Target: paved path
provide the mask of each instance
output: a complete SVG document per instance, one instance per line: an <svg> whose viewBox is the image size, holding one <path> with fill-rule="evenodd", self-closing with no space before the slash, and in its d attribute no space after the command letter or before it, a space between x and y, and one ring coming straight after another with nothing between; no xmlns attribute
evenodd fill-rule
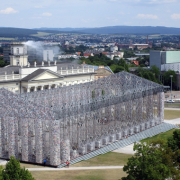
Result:
<svg viewBox="0 0 180 180"><path fill-rule="evenodd" d="M164 108L164 110L179 110L180 112L180 108Z"/></svg>
<svg viewBox="0 0 180 180"><path fill-rule="evenodd" d="M0 159L0 165L6 165L7 161L5 160Z"/></svg>
<svg viewBox="0 0 180 180"><path fill-rule="evenodd" d="M174 125L179 124L180 124L180 118L176 118L178 119L166 120L163 121L170 124L176 124Z"/></svg>
<svg viewBox="0 0 180 180"><path fill-rule="evenodd" d="M133 144L126 146L126 147L114 150L113 152L127 154L132 154L132 155L136 152L134 151L133 150L134 142Z"/></svg>
<svg viewBox="0 0 180 180"><path fill-rule="evenodd" d="M97 166L95 167L76 167L62 168L25 168L28 169L30 171L62 171L66 170L64 171L69 170L90 170L105 169L121 169L124 167L122 166Z"/></svg>

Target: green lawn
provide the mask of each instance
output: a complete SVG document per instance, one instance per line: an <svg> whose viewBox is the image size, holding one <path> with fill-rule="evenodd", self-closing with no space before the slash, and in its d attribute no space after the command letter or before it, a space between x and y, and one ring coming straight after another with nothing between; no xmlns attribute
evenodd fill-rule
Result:
<svg viewBox="0 0 180 180"><path fill-rule="evenodd" d="M20 163L21 167L30 168L48 168L50 167L45 167L40 165L36 165L24 163Z"/></svg>
<svg viewBox="0 0 180 180"><path fill-rule="evenodd" d="M180 109L179 111L177 110L164 110L164 119L168 120L180 118Z"/></svg>
<svg viewBox="0 0 180 180"><path fill-rule="evenodd" d="M16 38L12 38L0 37L0 40L14 40Z"/></svg>
<svg viewBox="0 0 180 180"><path fill-rule="evenodd" d="M31 34L31 36L41 37L43 36L47 36L53 33L40 32L37 32L37 34Z"/></svg>
<svg viewBox="0 0 180 180"><path fill-rule="evenodd" d="M172 130L162 133L159 134L155 136L141 140L141 142L149 142L153 140L163 139L163 140L167 141L167 140L170 136L171 138L175 129L172 129Z"/></svg>
<svg viewBox="0 0 180 180"><path fill-rule="evenodd" d="M128 159L128 158L132 157L132 155L119 153L113 152L108 152L108 153L101 155L95 157L85 161L82 161L71 166L74 167L82 167L99 166L121 166L127 163Z"/></svg>
<svg viewBox="0 0 180 180"><path fill-rule="evenodd" d="M173 107L178 108L180 108L180 104L171 103L173 104L169 103L165 103L164 106L166 108L175 108Z"/></svg>
<svg viewBox="0 0 180 180"><path fill-rule="evenodd" d="M58 171L33 171L31 172L33 177L37 180L117 180L122 178L120 177L125 177L126 175L126 173L121 169L107 169L103 170L82 170Z"/></svg>

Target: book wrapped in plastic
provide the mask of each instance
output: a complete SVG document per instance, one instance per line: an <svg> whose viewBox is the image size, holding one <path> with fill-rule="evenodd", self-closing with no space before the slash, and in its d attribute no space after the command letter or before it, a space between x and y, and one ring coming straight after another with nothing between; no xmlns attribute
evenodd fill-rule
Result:
<svg viewBox="0 0 180 180"><path fill-rule="evenodd" d="M80 152L84 147L83 154L95 151L94 148L101 148L112 143L116 140L119 140L135 133L138 133L161 123L165 120L163 113L164 109L163 100L164 96L163 91L163 86L126 72L121 72L116 74L90 82L73 86L61 87L54 89L45 90L22 94L15 94L3 88L0 91L0 157L5 158L9 158L12 154L21 160L29 162L42 163L46 159L48 164L56 166L65 162L70 159L70 150L72 159L79 155L72 151ZM92 146L87 146L94 143L96 143Z"/></svg>
<svg viewBox="0 0 180 180"><path fill-rule="evenodd" d="M65 161L70 160L70 142L67 138L66 140L61 140L60 147L61 145L61 157L62 163L67 162Z"/></svg>
<svg viewBox="0 0 180 180"><path fill-rule="evenodd" d="M50 164L55 166L60 164L61 163L60 154L60 124L59 124L60 122L56 120L55 120L51 122L50 127L50 133L51 131L50 138L51 140L50 145L51 143L50 148ZM65 152L69 150L65 149L70 147L64 147L65 145L63 147Z"/></svg>

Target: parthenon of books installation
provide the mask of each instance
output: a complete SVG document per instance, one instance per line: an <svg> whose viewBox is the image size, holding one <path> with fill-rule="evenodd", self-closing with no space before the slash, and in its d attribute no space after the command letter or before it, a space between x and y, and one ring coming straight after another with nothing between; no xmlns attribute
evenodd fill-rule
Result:
<svg viewBox="0 0 180 180"><path fill-rule="evenodd" d="M45 158L48 164L56 166L64 162L68 159L72 159L106 145L122 138L126 136L134 134L156 125L162 123L164 119L163 94L163 87L160 85L131 74L126 72L122 72L94 81L83 84L70 86L18 95L4 89L0 89L0 157L5 158L9 158L12 154L23 161L38 163L42 163Z"/></svg>

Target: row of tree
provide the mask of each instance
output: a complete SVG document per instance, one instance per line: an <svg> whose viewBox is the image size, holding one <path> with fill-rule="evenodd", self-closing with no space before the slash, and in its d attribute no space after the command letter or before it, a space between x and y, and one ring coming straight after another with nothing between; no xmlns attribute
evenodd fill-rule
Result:
<svg viewBox="0 0 180 180"><path fill-rule="evenodd" d="M80 59L80 63L82 64L84 60L86 64L100 66L98 65L110 66L111 70L115 73L122 71L124 71L124 70L129 72L129 67L127 63L126 63L124 59L119 59L121 60L114 59L112 60L105 55L101 53L99 54L97 54L93 56L89 56L88 58L82 57Z"/></svg>
<svg viewBox="0 0 180 180"><path fill-rule="evenodd" d="M76 46L74 49L71 45L68 49L66 48L62 50L64 50L66 54L72 54L77 52L81 52L81 56L82 55L84 54L82 53L88 49L88 47L83 45L78 45L80 46Z"/></svg>
<svg viewBox="0 0 180 180"><path fill-rule="evenodd" d="M159 68L154 65L155 66L150 66L152 67L148 69L139 66L137 70L135 72L137 75L148 80L152 81L156 83L162 84L163 83L164 85L171 86L171 80L170 75L173 75L172 82L172 83L175 88L176 80L176 75L175 71L171 70L169 70L162 75ZM125 60L123 59L118 60L114 58L113 60L112 60L105 55L101 53L93 56L89 56L88 58L82 57L80 59L80 63L82 64L84 60L86 64L100 66L98 65L110 66L111 70L115 73L122 72L120 71L125 71L129 72L129 68L133 66L128 64L127 64ZM143 61L147 61L149 57L145 57L144 56Z"/></svg>
<svg viewBox="0 0 180 180"><path fill-rule="evenodd" d="M169 141L166 142L162 140L152 141L152 142L148 144L140 143L134 144L134 150L136 150L136 152L134 156L128 159L127 165L124 166L123 170L127 173L127 177L123 177L122 180L164 180L169 178L173 180L179 180L180 178L180 130L175 130L172 137L167 140Z"/></svg>

